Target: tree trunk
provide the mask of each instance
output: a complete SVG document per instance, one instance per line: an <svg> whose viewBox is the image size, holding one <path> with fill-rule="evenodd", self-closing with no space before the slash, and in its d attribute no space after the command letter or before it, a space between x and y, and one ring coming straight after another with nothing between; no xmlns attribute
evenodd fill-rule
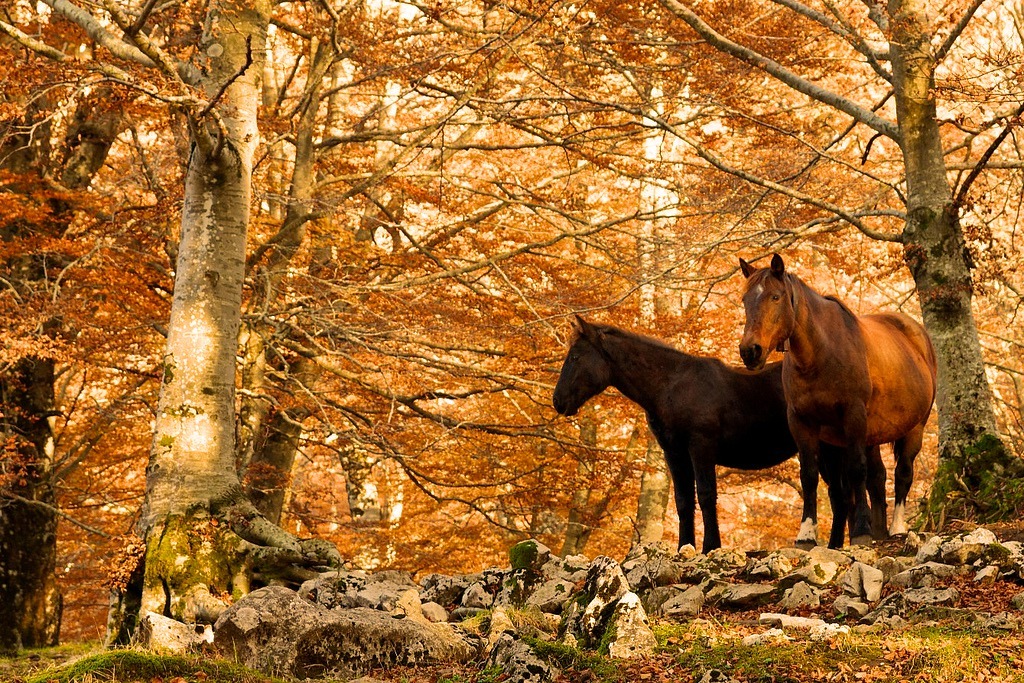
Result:
<svg viewBox="0 0 1024 683"><path fill-rule="evenodd" d="M641 545L662 542L665 527L664 520L668 505L670 490L670 480L664 455L654 439L649 439L647 447L643 473L641 480L637 511L636 528L637 542Z"/></svg>
<svg viewBox="0 0 1024 683"><path fill-rule="evenodd" d="M58 512L54 476L54 440L51 420L57 413L54 389L55 361L51 358L30 356L19 359L0 374L0 432L9 448L0 459L0 478L11 481L0 489L0 651L56 645L59 638L62 601L56 577ZM51 111L46 97L40 98L12 130L28 131L7 136L0 147L0 168L15 175L11 190L28 196L45 188L44 177L55 176L70 190L85 189L104 162L122 121L119 114L95 105L110 93L102 87L81 102L68 125L62 151L63 167L52 169L49 145ZM3 263L4 279L31 306L33 296L49 296L46 271L37 255L19 253ZM52 218L44 224L33 224L17 219L0 226L2 240L17 240L33 235L63 236L73 217L73 204L68 198L51 199ZM58 319L40 320L43 336L57 335L61 323Z"/></svg>
<svg viewBox="0 0 1024 683"><path fill-rule="evenodd" d="M141 608L186 621L211 621L223 606L212 595L247 593L253 570L259 579L299 580L310 575L301 565L338 563L337 551L320 541L299 541L262 517L242 491L235 460L235 371L251 192L252 159L258 142L257 115L269 6L266 0L237 3L225 1L212 2L200 48L209 57L202 86L208 98L216 98L210 117L193 116L191 157L186 177L180 246L155 433L147 473L146 501L140 523L147 544Z"/></svg>
<svg viewBox="0 0 1024 683"><path fill-rule="evenodd" d="M904 232L905 259L914 278L922 310L923 322L935 345L938 364L938 397L940 470L932 488L931 506L947 506L951 492L967 493L956 500L955 515L972 517L993 512L1002 498L995 489L993 498L980 489L997 485L992 475L1004 473L1014 463L997 435L995 416L972 307L973 287L970 256L965 245L947 176L934 96L934 60L924 0L893 0L889 7L893 32L891 47L896 107L907 179L908 217ZM969 491L961 491L963 482Z"/></svg>
<svg viewBox="0 0 1024 683"><path fill-rule="evenodd" d="M50 359L26 358L17 362L13 368L0 376L0 398L4 411L0 423L5 439L5 451L2 474L11 481L0 501L0 651L11 652L26 647L52 646L58 643L62 600L56 581L57 508L52 478L54 444L49 419L54 404L53 383L54 364Z"/></svg>

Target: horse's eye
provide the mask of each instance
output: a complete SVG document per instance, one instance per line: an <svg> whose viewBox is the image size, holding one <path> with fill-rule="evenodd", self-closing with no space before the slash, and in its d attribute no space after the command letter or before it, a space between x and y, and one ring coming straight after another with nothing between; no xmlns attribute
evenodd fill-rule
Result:
<svg viewBox="0 0 1024 683"><path fill-rule="evenodd" d="M777 294L776 294L772 296L772 301L779 301L781 297Z"/></svg>

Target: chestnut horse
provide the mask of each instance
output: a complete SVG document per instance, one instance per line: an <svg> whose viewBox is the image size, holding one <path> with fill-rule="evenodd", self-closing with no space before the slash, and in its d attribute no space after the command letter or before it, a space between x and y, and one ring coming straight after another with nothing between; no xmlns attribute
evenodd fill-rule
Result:
<svg viewBox="0 0 1024 683"><path fill-rule="evenodd" d="M651 431L662 448L673 483L679 522L679 545L695 544L695 485L704 524L703 552L722 546L717 516L716 464L752 471L774 466L795 455L797 449L788 429L780 362L754 373L730 367L716 359L689 355L659 341L607 325L592 324L576 316L574 336L553 395L553 405L560 414L572 416L590 399L611 386L645 410ZM805 476L801 463L801 479L804 485L803 518L816 524L817 468ZM882 470L881 488L872 492L872 500L878 493L884 497L884 471L877 447L870 455L878 461L873 471Z"/></svg>
<svg viewBox="0 0 1024 683"><path fill-rule="evenodd" d="M837 299L820 295L793 274L786 272L783 259L776 253L769 268L758 269L740 259L741 268L747 280L743 301L747 316L739 353L748 369L762 368L771 349L786 349L781 369L790 428L803 460L819 462L827 484L834 517L828 546L841 547L844 539L843 521L852 513L851 537L867 534L867 508L858 501L853 515L854 499L871 467L866 450L893 441L896 464L894 513L890 534L905 533L905 503L913 478L913 463L921 447L923 433L936 393L936 355L924 327L904 314L891 313L857 316ZM837 450L821 450L822 443L844 447ZM884 527L884 502L881 523Z"/></svg>

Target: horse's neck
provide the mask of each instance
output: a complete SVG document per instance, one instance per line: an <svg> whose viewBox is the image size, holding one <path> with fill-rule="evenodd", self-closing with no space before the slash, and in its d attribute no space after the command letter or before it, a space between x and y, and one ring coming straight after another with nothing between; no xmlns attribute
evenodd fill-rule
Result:
<svg viewBox="0 0 1024 683"><path fill-rule="evenodd" d="M640 338L616 337L607 340L604 346L605 350L612 362L611 386L649 412L655 411L657 394L666 381L665 367L673 366L690 357L682 352L648 342Z"/></svg>
<svg viewBox="0 0 1024 683"><path fill-rule="evenodd" d="M823 326L828 317L828 307L839 305L819 294L795 276L791 276L791 287L794 293L795 327L789 341L789 353L798 368L810 368L830 355L829 331Z"/></svg>

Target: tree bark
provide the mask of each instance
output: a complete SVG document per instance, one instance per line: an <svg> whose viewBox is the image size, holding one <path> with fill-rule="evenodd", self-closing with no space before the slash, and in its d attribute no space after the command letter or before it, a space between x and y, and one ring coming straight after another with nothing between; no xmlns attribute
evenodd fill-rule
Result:
<svg viewBox="0 0 1024 683"><path fill-rule="evenodd" d="M993 474L1014 466L998 435L990 387L986 375L977 328L972 309L973 287L970 256L965 245L946 170L934 95L934 73L937 66L926 21L927 7L923 0L894 0L889 4L894 93L907 181L907 220L903 236L905 259L915 281L925 326L935 346L938 364L938 398L940 471L933 485L931 506L947 505L950 492L959 490L958 477L969 489L979 491ZM955 515L972 517L995 501L983 495L972 501L961 497Z"/></svg>
<svg viewBox="0 0 1024 683"><path fill-rule="evenodd" d="M0 475L11 483L0 488L0 651L15 651L23 647L51 646L58 643L62 605L56 574L58 512L54 476L54 438L51 420L57 415L54 382L56 364L53 358L27 355L0 372L0 432L9 449L0 458ZM86 189L105 160L120 126L121 114L96 106L109 92L102 87L79 103L65 133L61 164L55 163L49 145L51 112L48 97L39 98L20 121L9 122L11 131L26 131L6 134L0 149L0 167L15 175L11 190L28 195L45 190L45 176L56 176L67 190ZM33 296L49 296L46 270L35 254L17 254L3 263L3 277L29 306ZM50 199L51 219L42 225L17 219L0 227L0 238L8 242L35 235L62 236L73 218L73 199ZM43 336L57 335L62 324L58 318L39 321Z"/></svg>

